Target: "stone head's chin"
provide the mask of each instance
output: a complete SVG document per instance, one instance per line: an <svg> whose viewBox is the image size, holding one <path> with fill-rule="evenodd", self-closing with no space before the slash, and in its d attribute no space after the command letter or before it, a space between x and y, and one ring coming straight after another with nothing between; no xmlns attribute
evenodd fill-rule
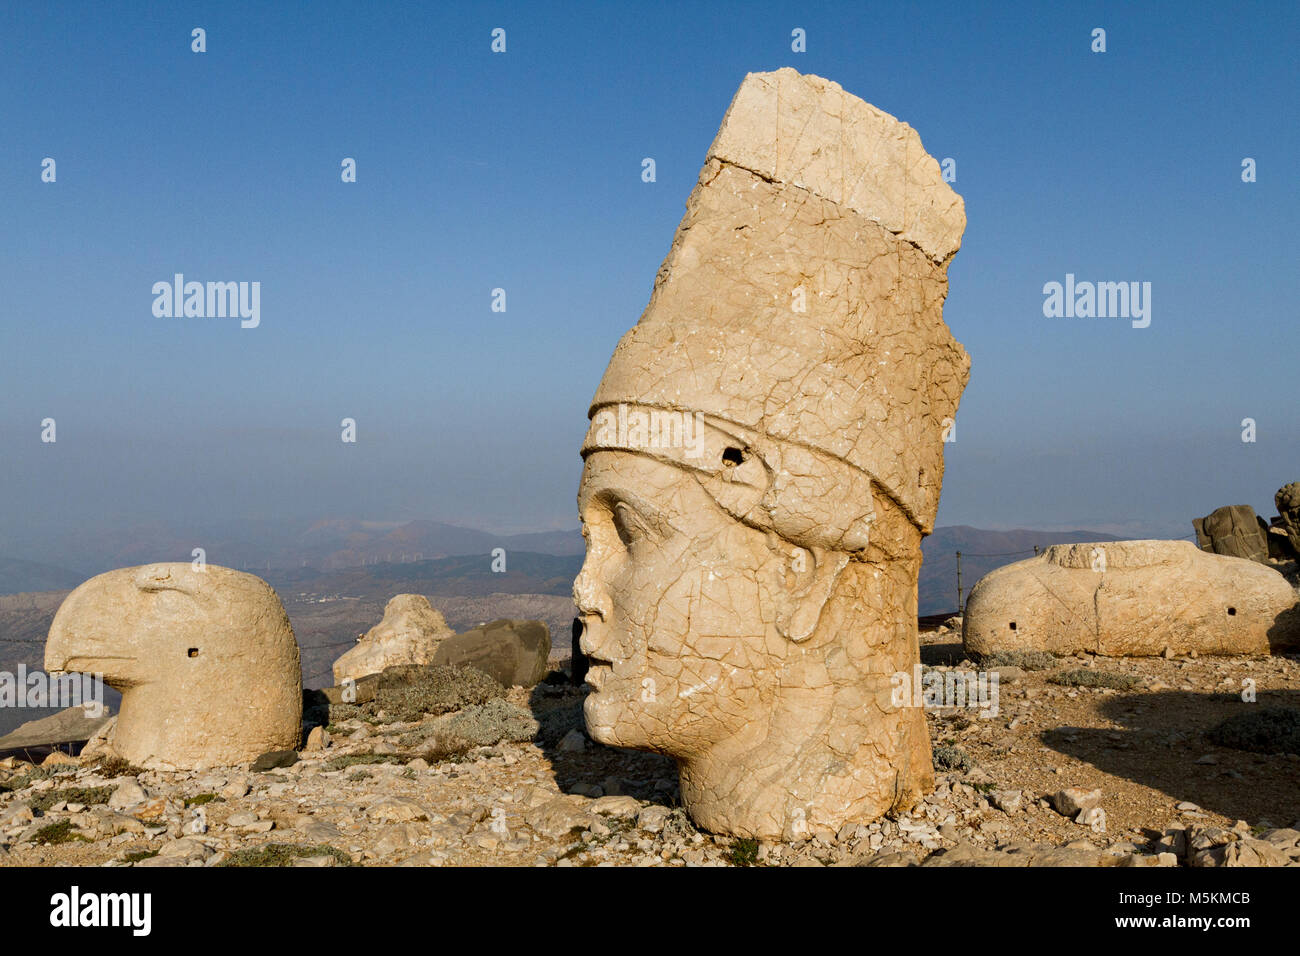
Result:
<svg viewBox="0 0 1300 956"><path fill-rule="evenodd" d="M629 722L627 716L629 706L626 699L608 690L591 692L583 703L583 712L588 734L596 742L609 746L632 747L646 747L639 728Z"/></svg>

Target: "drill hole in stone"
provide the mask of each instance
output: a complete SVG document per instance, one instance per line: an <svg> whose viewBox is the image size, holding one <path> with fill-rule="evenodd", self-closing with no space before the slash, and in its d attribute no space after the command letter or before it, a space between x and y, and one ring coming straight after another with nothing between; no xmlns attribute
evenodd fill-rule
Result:
<svg viewBox="0 0 1300 956"><path fill-rule="evenodd" d="M188 648L187 656L190 658L196 658L199 654L199 649L194 647Z"/></svg>
<svg viewBox="0 0 1300 956"><path fill-rule="evenodd" d="M1017 630L1017 625L1014 621L1009 623L1009 629L1013 631Z"/></svg>
<svg viewBox="0 0 1300 956"><path fill-rule="evenodd" d="M1235 607L1227 607L1227 614L1230 616L1235 616L1237 612Z"/></svg>
<svg viewBox="0 0 1300 956"><path fill-rule="evenodd" d="M729 447L724 450L722 457L723 463L734 466L742 464L744 460L743 450L735 447Z"/></svg>

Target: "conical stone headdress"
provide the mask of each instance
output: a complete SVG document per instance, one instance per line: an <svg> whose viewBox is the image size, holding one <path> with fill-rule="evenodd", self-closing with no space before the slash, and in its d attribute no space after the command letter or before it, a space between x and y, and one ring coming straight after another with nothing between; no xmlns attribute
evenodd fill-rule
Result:
<svg viewBox="0 0 1300 956"><path fill-rule="evenodd" d="M845 469L868 475L925 534L932 529L943 477L943 442L969 375L970 359L942 320L948 265L965 227L964 205L910 126L847 93L836 83L787 69L747 75L722 122L641 321L622 337L592 402L589 417L618 404L709 415L798 450L786 459L823 462L828 480L786 482L784 495L860 495L867 482L837 480L832 473ZM821 512L792 500L784 510L803 515ZM607 445L589 433L583 455ZM845 501L846 515L862 514L863 501Z"/></svg>

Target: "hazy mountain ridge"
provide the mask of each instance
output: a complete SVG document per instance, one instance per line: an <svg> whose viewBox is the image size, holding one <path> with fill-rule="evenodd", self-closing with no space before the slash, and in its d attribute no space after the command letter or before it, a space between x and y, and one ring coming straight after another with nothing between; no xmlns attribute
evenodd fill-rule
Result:
<svg viewBox="0 0 1300 956"><path fill-rule="evenodd" d="M579 529L502 535L435 521L382 522L327 518L319 521L230 522L218 530L201 525L175 526L159 522L113 530L86 529L70 535L52 536L27 546L8 544L9 554L21 553L23 558L0 558L0 594L68 588L102 571L154 562L194 560L194 549L202 548L206 562L265 575L280 570L305 567L327 571L389 563L399 564L463 555L489 556L495 549L569 556L582 554L585 547Z"/></svg>
<svg viewBox="0 0 1300 956"><path fill-rule="evenodd" d="M83 576L75 570L29 561L7 558L0 558L0 594L17 594L25 592L39 592L72 588L84 580Z"/></svg>

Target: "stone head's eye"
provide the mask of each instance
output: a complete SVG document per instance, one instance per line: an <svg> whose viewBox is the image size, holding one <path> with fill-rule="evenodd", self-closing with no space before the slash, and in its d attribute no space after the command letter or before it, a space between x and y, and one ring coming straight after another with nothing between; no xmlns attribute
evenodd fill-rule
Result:
<svg viewBox="0 0 1300 956"><path fill-rule="evenodd" d="M632 508L623 502L618 502L612 510L613 521L620 539L625 547L629 547L646 536L646 528L640 518Z"/></svg>

